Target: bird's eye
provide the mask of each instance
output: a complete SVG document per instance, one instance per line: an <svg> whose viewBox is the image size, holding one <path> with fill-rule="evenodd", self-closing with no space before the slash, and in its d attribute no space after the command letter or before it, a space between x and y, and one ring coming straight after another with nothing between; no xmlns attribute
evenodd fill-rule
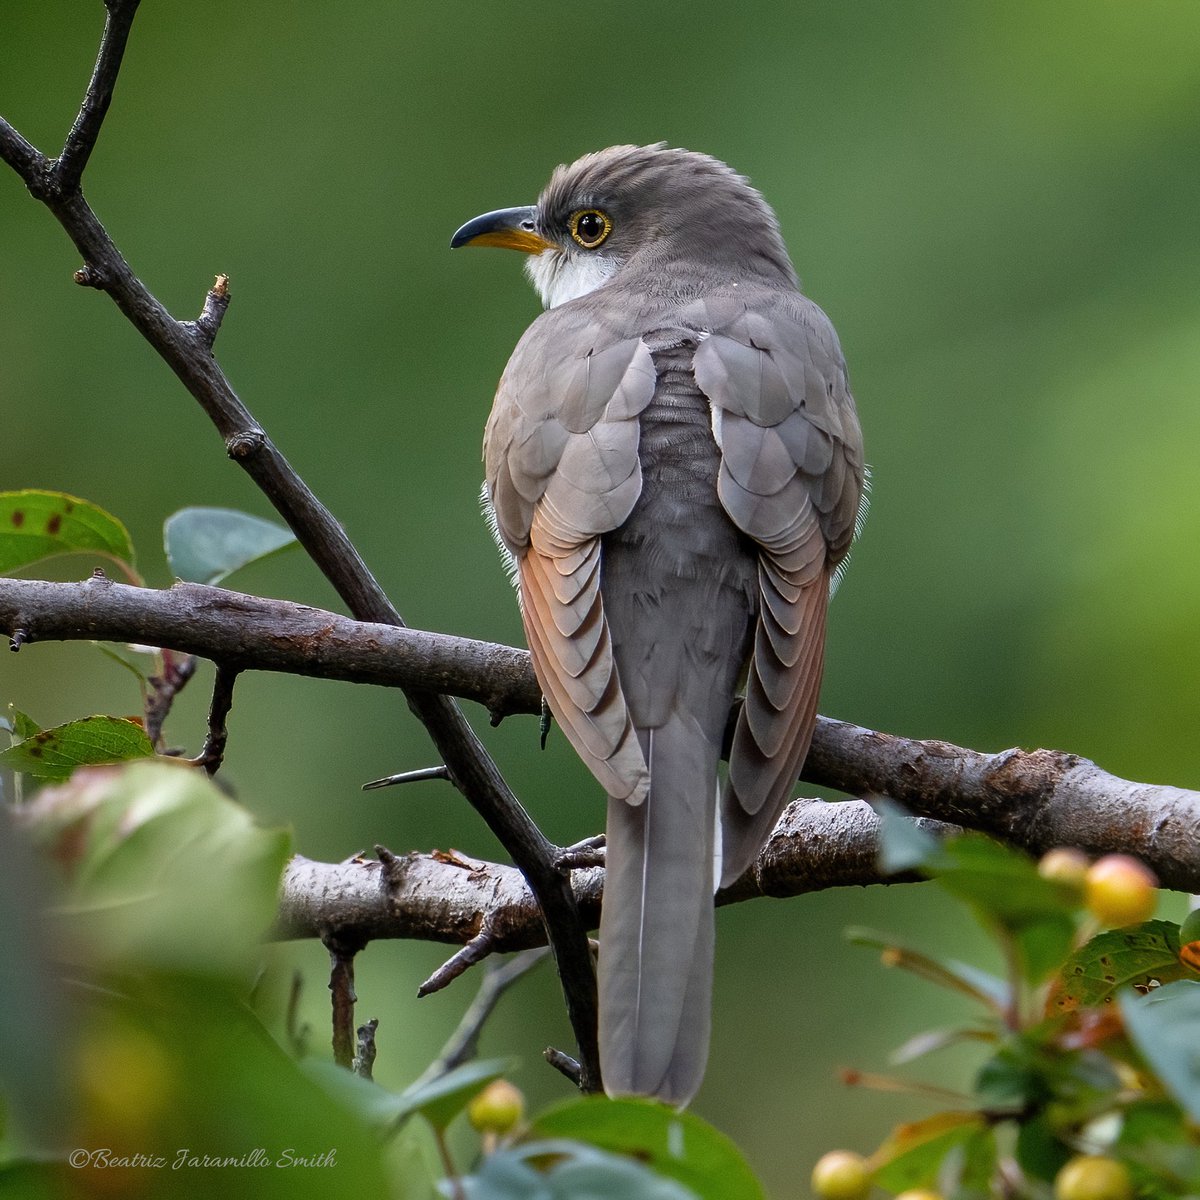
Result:
<svg viewBox="0 0 1200 1200"><path fill-rule="evenodd" d="M604 242L611 232L612 222L606 214L596 209L584 209L571 214L570 229L573 239L585 249L594 249Z"/></svg>

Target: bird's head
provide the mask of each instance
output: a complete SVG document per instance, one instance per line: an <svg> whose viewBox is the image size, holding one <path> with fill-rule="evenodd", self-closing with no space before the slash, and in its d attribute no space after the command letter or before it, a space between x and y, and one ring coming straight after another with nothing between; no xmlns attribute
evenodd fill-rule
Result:
<svg viewBox="0 0 1200 1200"><path fill-rule="evenodd" d="M659 145L618 146L595 152L556 169L536 205L492 211L469 221L454 234L450 246L500 246L528 253L527 271L548 309L592 292L623 272L644 272L647 284L667 273L762 279L795 286L796 278L772 210L746 179L709 155Z"/></svg>

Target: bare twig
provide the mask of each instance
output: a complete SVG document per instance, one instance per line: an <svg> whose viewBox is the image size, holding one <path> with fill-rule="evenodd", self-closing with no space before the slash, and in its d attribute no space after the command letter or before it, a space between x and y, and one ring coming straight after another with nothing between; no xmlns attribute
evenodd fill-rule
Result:
<svg viewBox="0 0 1200 1200"><path fill-rule="evenodd" d="M580 1080L580 1066L578 1062L562 1051L553 1047L547 1047L542 1053L547 1062L578 1087Z"/></svg>
<svg viewBox="0 0 1200 1200"><path fill-rule="evenodd" d="M162 731L165 720L176 698L193 676L197 665L196 656L189 654L179 655L165 648L162 654L162 673L148 677L149 688L146 694L144 708L144 725L147 736L154 746L161 748ZM102 582L109 585L108 579L99 580L94 577L90 582Z"/></svg>
<svg viewBox="0 0 1200 1200"><path fill-rule="evenodd" d="M364 791L381 789L387 787L419 782L436 780L449 781L450 777L448 769L444 764L432 767L419 769L385 777L367 782L361 786Z"/></svg>
<svg viewBox="0 0 1200 1200"><path fill-rule="evenodd" d="M106 22L96 63L81 107L54 168L56 186L65 194L76 191L99 134L110 104L139 0L105 0L107 11Z"/></svg>
<svg viewBox="0 0 1200 1200"><path fill-rule="evenodd" d="M357 999L354 988L354 957L361 944L346 942L340 931L338 937L327 937L323 939L330 956L331 969L329 987L332 997L332 1046L335 1063L348 1069L352 1067L354 1057L353 1024L354 1006Z"/></svg>
<svg viewBox="0 0 1200 1200"><path fill-rule="evenodd" d="M479 933L469 941L420 985L417 993L419 999L442 989L447 986L472 966L476 965L493 952L494 940L488 913L484 918L482 927Z"/></svg>
<svg viewBox="0 0 1200 1200"><path fill-rule="evenodd" d="M548 949L540 947L521 952L505 963L497 964L494 960L485 967L482 981L474 999L438 1056L412 1086L414 1089L441 1076L475 1056L481 1031L503 994L515 983L546 957Z"/></svg>
<svg viewBox="0 0 1200 1200"><path fill-rule="evenodd" d="M306 1023L302 1025L299 1018L300 1004L303 992L303 977L299 970L293 972L289 991L285 1022L285 1031L289 1045L296 1057L303 1057L307 1052L310 1028Z"/></svg>
<svg viewBox="0 0 1200 1200"><path fill-rule="evenodd" d="M351 1068L354 1074L368 1080L373 1079L373 1066L376 1056L376 1047L375 1036L379 1024L378 1019L372 1018L356 1030L357 1046Z"/></svg>
<svg viewBox="0 0 1200 1200"><path fill-rule="evenodd" d="M227 275L217 275L214 285L207 293L201 314L191 325L211 350L231 299L228 285L229 281Z"/></svg>
<svg viewBox="0 0 1200 1200"><path fill-rule="evenodd" d="M226 726L227 717L232 708L234 688L239 670L217 663L208 720L208 728L202 752L193 761L195 765L200 766L211 776L216 774L222 763L228 736Z"/></svg>
<svg viewBox="0 0 1200 1200"><path fill-rule="evenodd" d="M357 618L400 627L403 622L336 519L314 496L242 403L212 355L210 341L195 325L174 319L131 269L76 186L107 109L136 6L135 0L108 0L109 18L91 88L62 156L68 161L61 171L5 121L0 118L0 156L21 176L32 194L50 209L83 257L88 283L105 291L198 401L223 438L229 455L252 477ZM582 1054L584 1089L597 1090L600 1083L596 1028L596 990L583 927L567 882L552 864L553 849L512 793L453 700L442 694L413 690L405 693L411 710L424 724L459 788L527 876L540 904L554 950L570 1021Z"/></svg>

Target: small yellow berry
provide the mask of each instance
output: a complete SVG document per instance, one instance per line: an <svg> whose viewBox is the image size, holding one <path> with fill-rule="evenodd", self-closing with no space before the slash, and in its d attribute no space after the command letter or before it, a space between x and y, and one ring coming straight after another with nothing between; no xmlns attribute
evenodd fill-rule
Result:
<svg viewBox="0 0 1200 1200"><path fill-rule="evenodd" d="M503 1135L511 1131L523 1119L525 1106L523 1093L512 1084L502 1078L491 1082L470 1101L467 1110L469 1122L476 1131Z"/></svg>
<svg viewBox="0 0 1200 1200"><path fill-rule="evenodd" d="M1120 927L1142 923L1153 915L1157 902L1157 880L1151 871L1140 862L1130 856L1115 854L1100 859L1088 869L1085 884L1086 906L1097 919L1108 927Z"/></svg>
<svg viewBox="0 0 1200 1200"><path fill-rule="evenodd" d="M864 1200L871 1188L871 1177L865 1160L861 1155L849 1151L835 1150L827 1153L815 1164L812 1174L812 1189L821 1200Z"/></svg>
<svg viewBox="0 0 1200 1200"><path fill-rule="evenodd" d="M1057 1200L1132 1200L1133 1192L1132 1182L1126 1167L1119 1161L1104 1156L1079 1156L1069 1161L1059 1172L1054 1182L1054 1192Z"/></svg>
<svg viewBox="0 0 1200 1200"><path fill-rule="evenodd" d="M1040 860L1037 868L1039 875L1048 880L1070 887L1082 897L1084 891L1089 865L1089 858L1079 850L1068 848L1058 848L1048 851Z"/></svg>
<svg viewBox="0 0 1200 1200"><path fill-rule="evenodd" d="M935 1191L928 1189L912 1189L901 1193L896 1196L895 1200L942 1200L941 1194Z"/></svg>

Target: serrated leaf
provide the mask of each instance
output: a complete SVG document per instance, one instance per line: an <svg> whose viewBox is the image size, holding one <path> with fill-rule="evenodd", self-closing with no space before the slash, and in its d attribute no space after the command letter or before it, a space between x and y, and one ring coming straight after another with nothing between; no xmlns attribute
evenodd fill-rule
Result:
<svg viewBox="0 0 1200 1200"><path fill-rule="evenodd" d="M953 960L942 960L902 944L885 934L861 927L851 927L845 931L845 936L852 944L879 949L887 966L905 969L928 981L965 995L997 1011L1007 1004L1007 985L1000 979L970 965Z"/></svg>
<svg viewBox="0 0 1200 1200"><path fill-rule="evenodd" d="M33 719L13 705L8 704L8 714L7 727L17 740L23 740L41 732L41 728Z"/></svg>
<svg viewBox="0 0 1200 1200"><path fill-rule="evenodd" d="M241 969L261 951L259 940L275 919L279 881L291 847L285 831L258 828L246 810L226 797L204 773L175 760L156 758L123 765L82 769L65 783L45 788L19 811L17 820L65 876L66 895L52 914L62 944L80 948L95 965L202 970Z"/></svg>
<svg viewBox="0 0 1200 1200"><path fill-rule="evenodd" d="M0 754L0 765L46 780L66 780L78 766L108 764L152 756L154 749L141 725L131 720L101 715L95 715L33 733Z"/></svg>
<svg viewBox="0 0 1200 1200"><path fill-rule="evenodd" d="M240 568L278 552L296 542L294 534L284 526L240 511L214 507L190 507L176 512L164 523L164 545L170 569L180 580L215 585Z"/></svg>
<svg viewBox="0 0 1200 1200"><path fill-rule="evenodd" d="M569 1101L545 1111L533 1121L529 1136L539 1138L570 1138L635 1159L683 1185L700 1200L763 1200L764 1192L739 1150L729 1138L692 1113L674 1111L656 1103L632 1099L612 1100L602 1097L590 1097Z"/></svg>
<svg viewBox="0 0 1200 1200"><path fill-rule="evenodd" d="M1200 1025L1200 981L1185 979L1168 983L1144 995L1126 992L1121 995L1120 1001L1127 1031L1136 1045L1193 1121L1200 1121L1200 1047L1197 1036Z"/></svg>
<svg viewBox="0 0 1200 1200"><path fill-rule="evenodd" d="M919 1121L898 1126L867 1160L876 1185L897 1193L912 1189L933 1187L946 1155L953 1148L962 1144L986 1128L984 1120L977 1112L950 1111L941 1113Z"/></svg>
<svg viewBox="0 0 1200 1200"><path fill-rule="evenodd" d="M1069 1012L1080 1006L1094 1006L1108 1001L1117 990L1130 985L1144 989L1162 983L1196 975L1179 958L1178 926L1168 921L1153 920L1138 926L1107 931L1093 938L1071 955L1062 969L1047 1005L1050 1012Z"/></svg>
<svg viewBox="0 0 1200 1200"><path fill-rule="evenodd" d="M0 575L53 556L74 553L94 553L112 558L132 568L134 561L133 547L127 530L119 520L94 504L64 493L31 489L0 492Z"/></svg>

